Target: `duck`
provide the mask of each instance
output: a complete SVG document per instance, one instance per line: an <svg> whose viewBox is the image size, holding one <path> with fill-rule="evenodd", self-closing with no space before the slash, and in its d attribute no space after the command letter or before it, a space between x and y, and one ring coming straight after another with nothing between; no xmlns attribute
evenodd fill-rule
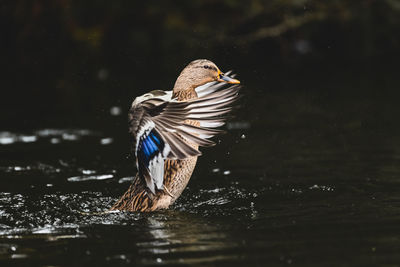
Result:
<svg viewBox="0 0 400 267"><path fill-rule="evenodd" d="M231 72L223 73L212 61L205 59L199 59L191 62L181 71L171 91L154 90L134 99L128 113L128 125L131 144L131 150L136 159L137 174L128 189L116 203L109 210L114 211L149 212L169 208L183 192L191 177L197 162L197 158L201 155L199 147L208 147L216 144L210 138L223 132L220 128L225 123L239 96L240 83Z"/></svg>

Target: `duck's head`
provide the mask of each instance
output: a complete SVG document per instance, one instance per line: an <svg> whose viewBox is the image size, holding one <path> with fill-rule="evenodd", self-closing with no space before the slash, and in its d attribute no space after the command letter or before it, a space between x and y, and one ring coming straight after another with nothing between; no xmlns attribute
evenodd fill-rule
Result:
<svg viewBox="0 0 400 267"><path fill-rule="evenodd" d="M176 81L174 88L174 92L185 90L189 90L213 81L223 82L233 84L238 84L241 82L238 80L230 77L224 74L212 61L204 59L198 59L200 60L195 60L188 64L182 71Z"/></svg>

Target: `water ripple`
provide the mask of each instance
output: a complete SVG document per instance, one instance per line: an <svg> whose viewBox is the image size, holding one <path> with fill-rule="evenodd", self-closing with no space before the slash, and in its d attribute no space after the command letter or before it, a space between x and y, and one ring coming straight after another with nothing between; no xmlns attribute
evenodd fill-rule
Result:
<svg viewBox="0 0 400 267"><path fill-rule="evenodd" d="M36 131L32 134L15 133L7 131L0 132L0 145L10 145L18 143L32 143L36 142L40 140L48 140L52 144L58 144L63 141L77 141L84 137L90 137L88 136L97 137L101 137L102 134L99 132L86 129L42 129ZM113 139L108 137L106 138L100 138L100 143L104 145L112 143Z"/></svg>
<svg viewBox="0 0 400 267"><path fill-rule="evenodd" d="M104 175L100 175L82 176L76 176L67 178L68 181L71 182L79 182L95 180L101 180L112 179L114 176L111 174L102 174Z"/></svg>
<svg viewBox="0 0 400 267"><path fill-rule="evenodd" d="M9 132L0 132L0 144L3 145L7 145L15 143L29 143L36 142L37 140L37 136L33 135L29 135L17 134Z"/></svg>

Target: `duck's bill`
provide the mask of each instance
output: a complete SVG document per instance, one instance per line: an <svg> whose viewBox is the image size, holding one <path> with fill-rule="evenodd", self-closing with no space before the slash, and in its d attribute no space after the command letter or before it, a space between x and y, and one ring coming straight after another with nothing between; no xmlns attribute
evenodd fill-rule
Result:
<svg viewBox="0 0 400 267"><path fill-rule="evenodd" d="M221 82L225 82L231 84L240 84L240 81L236 79L230 77L221 73L219 76L218 81Z"/></svg>

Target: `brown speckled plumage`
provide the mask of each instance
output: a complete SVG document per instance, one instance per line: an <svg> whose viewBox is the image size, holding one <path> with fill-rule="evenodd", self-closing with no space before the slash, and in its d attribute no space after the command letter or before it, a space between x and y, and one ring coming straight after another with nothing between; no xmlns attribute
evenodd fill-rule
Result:
<svg viewBox="0 0 400 267"><path fill-rule="evenodd" d="M111 210L139 211L144 212L168 208L181 194L187 185L196 165L197 160L197 156L192 156L185 159L165 159L164 170L163 190L158 190L154 193L151 192L144 181L137 174L133 182L124 194L113 206ZM182 71L175 84L171 98L175 98L179 101L185 101L198 98L195 88L209 82L215 81L221 77L221 73L214 63L207 60L198 60L192 62ZM199 127L201 122L193 120L185 120L185 124L193 125ZM204 63L210 66L206 73L202 67ZM198 145L186 141L193 148L198 149ZM239 82L232 79L234 84Z"/></svg>

